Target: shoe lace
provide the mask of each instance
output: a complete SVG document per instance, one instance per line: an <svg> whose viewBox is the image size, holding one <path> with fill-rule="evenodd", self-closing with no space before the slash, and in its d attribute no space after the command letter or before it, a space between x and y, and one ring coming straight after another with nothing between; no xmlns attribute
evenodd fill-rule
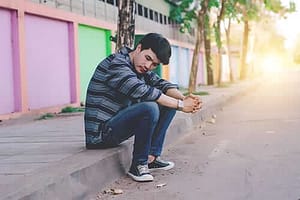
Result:
<svg viewBox="0 0 300 200"><path fill-rule="evenodd" d="M137 168L139 170L140 174L145 174L149 173L149 170L148 165L138 165Z"/></svg>

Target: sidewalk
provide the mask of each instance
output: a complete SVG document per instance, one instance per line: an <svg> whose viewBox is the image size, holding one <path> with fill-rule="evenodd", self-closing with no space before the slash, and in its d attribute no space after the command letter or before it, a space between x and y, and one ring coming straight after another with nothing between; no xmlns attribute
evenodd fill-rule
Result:
<svg viewBox="0 0 300 200"><path fill-rule="evenodd" d="M124 176L128 169L130 164L132 148L132 140L123 143L117 148L102 150L85 150L83 123L83 113L76 114L61 116L46 120L35 120L32 118L25 120L17 120L5 121L0 123L0 200L17 199L31 200L52 199L61 199L65 200L72 199L77 199L79 200L88 199L89 195L97 193L108 184L122 176ZM259 85L260 81L246 81L233 84L226 88L204 87L200 91L206 91L210 94L202 97L204 104L202 111L194 115L182 113L178 112L167 133L166 146L174 143L178 138L191 131L194 127L198 126L204 121L210 118L224 104L248 91L255 88Z"/></svg>

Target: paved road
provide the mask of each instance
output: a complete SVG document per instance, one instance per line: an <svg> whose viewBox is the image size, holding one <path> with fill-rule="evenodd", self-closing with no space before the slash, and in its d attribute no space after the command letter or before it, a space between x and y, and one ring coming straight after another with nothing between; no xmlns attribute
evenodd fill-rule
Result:
<svg viewBox="0 0 300 200"><path fill-rule="evenodd" d="M271 74L259 88L227 105L217 115L216 124L206 123L205 127L195 131L172 146L165 150L165 158L175 161L176 165L174 169L166 172L154 172L155 181L148 183L136 183L126 176L106 188L122 189L124 193L119 195L103 194L102 190L94 199L167 200L197 200L201 199L210 200L300 200L300 194L300 77L300 71ZM157 184L166 183L163 187L157 188Z"/></svg>

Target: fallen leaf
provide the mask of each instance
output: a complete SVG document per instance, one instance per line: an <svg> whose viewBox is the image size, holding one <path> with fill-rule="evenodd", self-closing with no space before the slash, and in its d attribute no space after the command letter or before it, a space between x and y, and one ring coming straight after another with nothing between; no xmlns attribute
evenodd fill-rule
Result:
<svg viewBox="0 0 300 200"><path fill-rule="evenodd" d="M166 183L160 183L162 184L157 184L156 187L159 188L163 187L167 185Z"/></svg>
<svg viewBox="0 0 300 200"><path fill-rule="evenodd" d="M114 188L105 190L104 191L103 193L105 194L109 194L116 195L124 193L123 192L123 190L119 189L112 189Z"/></svg>
<svg viewBox="0 0 300 200"><path fill-rule="evenodd" d="M111 189L113 194L114 195L118 195L123 193L123 190L119 189Z"/></svg>
<svg viewBox="0 0 300 200"><path fill-rule="evenodd" d="M103 193L106 194L111 194L112 192L112 190L110 189L106 189L108 190L104 190Z"/></svg>
<svg viewBox="0 0 300 200"><path fill-rule="evenodd" d="M206 121L209 123L214 124L216 123L216 120L212 118Z"/></svg>

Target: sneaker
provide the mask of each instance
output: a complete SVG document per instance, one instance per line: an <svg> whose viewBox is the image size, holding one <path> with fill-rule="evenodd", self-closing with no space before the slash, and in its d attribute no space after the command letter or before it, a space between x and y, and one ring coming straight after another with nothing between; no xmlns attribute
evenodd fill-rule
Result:
<svg viewBox="0 0 300 200"><path fill-rule="evenodd" d="M153 177L150 173L149 168L148 170L148 165L137 165L137 166L132 164L128 173L129 176L134 180L138 182L146 182L153 181Z"/></svg>
<svg viewBox="0 0 300 200"><path fill-rule="evenodd" d="M158 170L160 169L165 170L169 170L171 169L176 165L172 162L168 161L164 161L161 159L159 158L161 157L156 157L154 161L148 164L148 167L150 171Z"/></svg>

